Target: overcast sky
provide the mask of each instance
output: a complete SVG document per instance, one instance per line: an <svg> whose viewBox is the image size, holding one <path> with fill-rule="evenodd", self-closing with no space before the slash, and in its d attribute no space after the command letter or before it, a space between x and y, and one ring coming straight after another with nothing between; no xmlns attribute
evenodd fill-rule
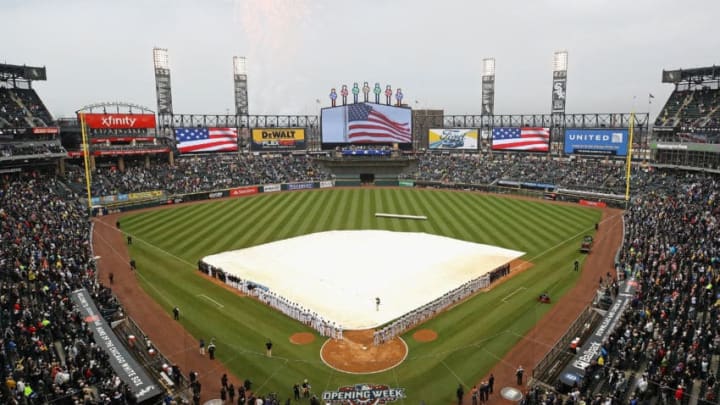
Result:
<svg viewBox="0 0 720 405"><path fill-rule="evenodd" d="M55 117L69 116L84 105L104 101L127 101L156 109L152 55L153 46L169 49L175 113L225 113L233 110L232 56L247 56L250 114L317 114L320 104L329 105L329 88L364 81L403 88L406 103L422 108L444 108L447 113L480 114L481 59L496 57L495 114L546 113L550 110L553 51L565 48L569 53L567 112L605 112L648 111L648 93L656 95L650 110L654 117L670 93L673 86L661 83L661 70L720 64L720 1L716 0L521 0L441 0L145 0L102 1L92 0L1 0L0 5L0 60L7 63L47 66L48 80L34 85Z"/></svg>

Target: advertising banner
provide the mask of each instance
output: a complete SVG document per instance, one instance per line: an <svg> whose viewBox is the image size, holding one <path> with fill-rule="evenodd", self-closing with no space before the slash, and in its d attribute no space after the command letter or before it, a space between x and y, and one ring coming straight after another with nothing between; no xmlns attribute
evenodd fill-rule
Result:
<svg viewBox="0 0 720 405"><path fill-rule="evenodd" d="M575 358L565 367L560 376L560 380L567 385L572 386L580 380L584 376L585 368L598 358L603 343L615 329L628 303L633 299L637 282L632 278L623 282L618 295L613 305L609 308L602 321L577 352Z"/></svg>
<svg viewBox="0 0 720 405"><path fill-rule="evenodd" d="M340 403L352 405L369 405L384 404L401 400L406 399L405 388L392 388L387 385L370 384L364 383L347 386L343 386L333 391L324 391L322 394L322 401L329 403Z"/></svg>
<svg viewBox="0 0 720 405"><path fill-rule="evenodd" d="M478 150L478 130L476 129L450 128L452 129L430 129L428 135L428 145L429 149L443 149L466 150Z"/></svg>
<svg viewBox="0 0 720 405"><path fill-rule="evenodd" d="M156 138L152 137L129 137L120 136L116 137L94 137L90 139L90 144L109 143L129 143L133 141L138 142L154 142Z"/></svg>
<svg viewBox="0 0 720 405"><path fill-rule="evenodd" d="M720 144L696 143L682 143L656 142L652 142L650 145L651 149L664 150L677 150L701 152L705 152L720 153Z"/></svg>
<svg viewBox="0 0 720 405"><path fill-rule="evenodd" d="M578 201L580 205L594 207L604 208L608 205L604 202L598 201L594 201L582 199Z"/></svg>
<svg viewBox="0 0 720 405"><path fill-rule="evenodd" d="M163 394L163 390L155 383L121 343L110 327L101 315L86 288L71 292L71 299L78 307L82 318L94 335L94 340L98 347L108 355L109 361L113 370L129 388L139 403L157 396Z"/></svg>
<svg viewBox="0 0 720 405"><path fill-rule="evenodd" d="M277 192L281 191L281 185L279 184L267 184L262 186L262 189L264 193Z"/></svg>
<svg viewBox="0 0 720 405"><path fill-rule="evenodd" d="M320 181L319 183L319 187L322 188L329 188L333 187L333 182L329 180L324 180L326 181Z"/></svg>
<svg viewBox="0 0 720 405"><path fill-rule="evenodd" d="M258 194L259 190L257 186L254 186L250 187L242 187L234 188L229 190L229 195L232 197L237 197Z"/></svg>
<svg viewBox="0 0 720 405"><path fill-rule="evenodd" d="M370 103L356 103L344 106L325 108L321 110L321 136L323 144L369 143L374 144L407 144L412 142L412 109L404 107L399 107Z"/></svg>
<svg viewBox="0 0 720 405"><path fill-rule="evenodd" d="M55 127L35 127L31 130L33 134L58 134L59 132L59 128Z"/></svg>
<svg viewBox="0 0 720 405"><path fill-rule="evenodd" d="M628 129L575 129L569 128L565 130L564 151L567 154L613 155L614 156L626 156L628 147Z"/></svg>
<svg viewBox="0 0 720 405"><path fill-rule="evenodd" d="M147 129L156 127L156 119L154 114L111 114L85 113L84 116L87 127L93 129L103 128L110 129L136 129L143 128Z"/></svg>
<svg viewBox="0 0 720 405"><path fill-rule="evenodd" d="M157 191L151 191L131 193L128 194L130 202L131 201L144 200L151 199L155 199L163 197L163 191L155 190Z"/></svg>
<svg viewBox="0 0 720 405"><path fill-rule="evenodd" d="M292 149L306 149L305 134L305 128L256 128L252 130L252 137L251 150L269 150Z"/></svg>
<svg viewBox="0 0 720 405"><path fill-rule="evenodd" d="M401 187L414 187L415 183L413 180L400 180L397 184Z"/></svg>
<svg viewBox="0 0 720 405"><path fill-rule="evenodd" d="M94 156L109 156L132 155L140 155L158 153L169 153L170 149L166 147L158 147L160 148L138 149L119 149L97 150L93 151L92 154ZM82 156L82 153L79 155Z"/></svg>
<svg viewBox="0 0 720 405"><path fill-rule="evenodd" d="M314 183L310 182L306 182L308 183L291 183L286 185L288 191L289 190L296 190L313 189L314 187Z"/></svg>

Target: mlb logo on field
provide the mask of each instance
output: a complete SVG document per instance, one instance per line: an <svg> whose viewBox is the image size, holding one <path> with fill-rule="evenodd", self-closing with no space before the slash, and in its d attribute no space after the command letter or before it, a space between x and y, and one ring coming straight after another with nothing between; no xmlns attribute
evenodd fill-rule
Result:
<svg viewBox="0 0 720 405"><path fill-rule="evenodd" d="M622 143L623 141L623 133L612 133L611 143Z"/></svg>

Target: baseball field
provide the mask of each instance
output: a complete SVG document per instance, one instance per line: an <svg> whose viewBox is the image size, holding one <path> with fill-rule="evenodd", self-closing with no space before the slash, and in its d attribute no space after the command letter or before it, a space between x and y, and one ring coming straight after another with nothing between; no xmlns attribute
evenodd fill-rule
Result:
<svg viewBox="0 0 720 405"><path fill-rule="evenodd" d="M292 394L292 385L308 378L315 394L364 383L405 389L406 399L400 403L415 404L422 400L429 404L451 403L458 383L465 385L467 391L525 335L552 306L538 303L536 299L544 291L556 300L572 287L582 273L573 271L573 261L586 258L578 250L582 236L594 233L594 225L602 217L599 210L471 193L429 190L357 188L268 194L124 215L121 219L122 230L134 239L128 251L137 264L137 277L141 285L168 314L175 305L181 309L180 323L194 338L183 343L180 352L166 354L176 359L198 356L197 339L216 339L218 359L238 378L250 378L257 393L278 392L283 399ZM343 373L327 366L319 356L324 340L313 330L267 307L253 298L242 296L201 276L197 269L198 260L208 255L322 231L363 229L428 233L526 252L522 259L528 268L487 291L480 293L418 327L436 332L437 339L430 341L415 340L412 330L402 336L409 349L404 362L389 371L365 375ZM377 212L428 216L424 221L374 217ZM367 266L373 266L372 240L350 260L367 260ZM302 332L311 333L316 339L306 344L291 343L290 336ZM272 358L265 357L265 343L269 338L274 342ZM360 276L354 282L365 285L384 281ZM298 289L308 288L315 281L311 278L297 284ZM307 257L307 266L324 258ZM398 250L397 256L408 255L406 251ZM404 282L393 287L402 291ZM344 271L339 262L336 271Z"/></svg>

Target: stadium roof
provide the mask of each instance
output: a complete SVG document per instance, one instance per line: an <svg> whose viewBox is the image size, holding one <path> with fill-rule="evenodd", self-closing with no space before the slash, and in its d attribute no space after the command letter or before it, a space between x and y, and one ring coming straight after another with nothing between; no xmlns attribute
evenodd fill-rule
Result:
<svg viewBox="0 0 720 405"><path fill-rule="evenodd" d="M23 65L0 64L0 77L18 79L24 79L29 81L36 80L47 80L45 67L35 67Z"/></svg>
<svg viewBox="0 0 720 405"><path fill-rule="evenodd" d="M716 80L720 77L720 66L714 66L707 67L695 68L689 69L667 70L663 70L662 77L662 83L676 83L686 81L693 81L699 84L705 81Z"/></svg>

